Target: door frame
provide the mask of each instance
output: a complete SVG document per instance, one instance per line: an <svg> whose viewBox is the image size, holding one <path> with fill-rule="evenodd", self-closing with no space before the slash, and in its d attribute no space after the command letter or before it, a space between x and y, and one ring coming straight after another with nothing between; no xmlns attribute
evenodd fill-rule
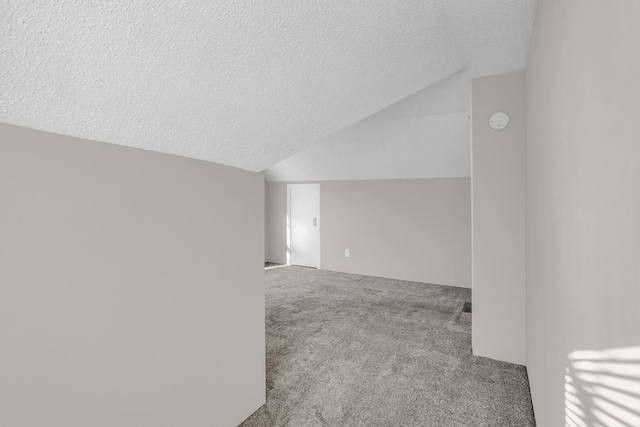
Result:
<svg viewBox="0 0 640 427"><path fill-rule="evenodd" d="M321 234L320 229L321 225L320 212L320 184L287 184L287 206L286 229L286 233L287 255L286 254L287 265L291 265L291 230L290 226L291 218L291 188L308 188L315 189L317 194L316 216L317 220L316 229L316 258L317 269L321 269L321 240L320 238Z"/></svg>

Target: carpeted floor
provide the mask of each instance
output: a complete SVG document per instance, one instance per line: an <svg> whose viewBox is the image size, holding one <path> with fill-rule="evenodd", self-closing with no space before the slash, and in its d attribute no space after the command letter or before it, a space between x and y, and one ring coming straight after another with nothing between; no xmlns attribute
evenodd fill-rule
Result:
<svg viewBox="0 0 640 427"><path fill-rule="evenodd" d="M286 265L275 263L269 262L265 262L265 269L269 269L283 267Z"/></svg>
<svg viewBox="0 0 640 427"><path fill-rule="evenodd" d="M244 422L241 427L385 426L534 426L527 375L524 367L471 356L471 314L461 312L465 302L470 301L471 291L467 289L361 276L297 267L266 269L267 403Z"/></svg>

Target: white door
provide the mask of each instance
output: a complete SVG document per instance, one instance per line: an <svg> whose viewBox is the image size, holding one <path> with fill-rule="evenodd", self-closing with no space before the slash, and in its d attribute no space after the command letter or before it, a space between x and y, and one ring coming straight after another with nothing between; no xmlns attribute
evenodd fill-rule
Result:
<svg viewBox="0 0 640 427"><path fill-rule="evenodd" d="M290 264L295 265L319 268L320 264L319 259L319 184L301 184L297 185L288 185L289 201L289 234Z"/></svg>

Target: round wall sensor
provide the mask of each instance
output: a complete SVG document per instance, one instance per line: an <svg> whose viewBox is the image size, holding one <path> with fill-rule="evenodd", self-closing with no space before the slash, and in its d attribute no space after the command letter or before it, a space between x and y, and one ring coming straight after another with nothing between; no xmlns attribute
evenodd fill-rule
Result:
<svg viewBox="0 0 640 427"><path fill-rule="evenodd" d="M506 113L502 112L495 112L490 118L490 124L491 128L498 130L500 130L506 127L509 123L509 117Z"/></svg>

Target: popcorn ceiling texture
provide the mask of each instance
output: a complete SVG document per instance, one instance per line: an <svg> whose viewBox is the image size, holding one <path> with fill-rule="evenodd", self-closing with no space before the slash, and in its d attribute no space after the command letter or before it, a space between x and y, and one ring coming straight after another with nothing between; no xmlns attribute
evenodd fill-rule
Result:
<svg viewBox="0 0 640 427"><path fill-rule="evenodd" d="M478 62L475 52L490 45L500 52L499 58L490 58L490 69L505 72L523 68L535 0L438 1L432 0L400 0L276 2L243 1L233 2L176 1L158 2L51 0L46 2L3 0L0 4L1 39L0 44L0 121L63 134L196 158L258 171L412 94Z"/></svg>

